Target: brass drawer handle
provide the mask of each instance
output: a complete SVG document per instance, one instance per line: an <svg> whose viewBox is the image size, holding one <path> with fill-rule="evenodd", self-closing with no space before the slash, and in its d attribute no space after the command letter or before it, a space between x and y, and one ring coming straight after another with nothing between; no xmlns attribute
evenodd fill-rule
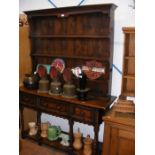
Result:
<svg viewBox="0 0 155 155"><path fill-rule="evenodd" d="M46 107L48 104L49 103L44 102L42 103L41 104L41 105Z"/></svg>
<svg viewBox="0 0 155 155"><path fill-rule="evenodd" d="M60 110L61 112L62 108L61 106L57 106L57 110Z"/></svg>
<svg viewBox="0 0 155 155"><path fill-rule="evenodd" d="M30 102L32 100L30 98L24 97L21 99L26 102Z"/></svg>
<svg viewBox="0 0 155 155"><path fill-rule="evenodd" d="M83 116L86 114L82 111L80 111L80 115Z"/></svg>

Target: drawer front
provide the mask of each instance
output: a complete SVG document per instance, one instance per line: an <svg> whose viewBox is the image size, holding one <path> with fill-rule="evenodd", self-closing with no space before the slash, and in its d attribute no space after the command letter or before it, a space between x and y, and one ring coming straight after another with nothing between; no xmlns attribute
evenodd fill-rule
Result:
<svg viewBox="0 0 155 155"><path fill-rule="evenodd" d="M39 106L38 104L39 108L52 112L54 114L67 115L68 113L68 107L66 103L60 101L52 100L54 99L41 98L40 101Z"/></svg>
<svg viewBox="0 0 155 155"><path fill-rule="evenodd" d="M37 97L36 96L24 93L20 93L20 103L26 105L30 106L34 106L35 107L37 103L37 101L36 103Z"/></svg>
<svg viewBox="0 0 155 155"><path fill-rule="evenodd" d="M72 117L76 118L75 119L80 121L81 122L86 122L93 123L94 121L94 115L95 117L94 113L95 113L92 109L85 107L73 106L72 113Z"/></svg>

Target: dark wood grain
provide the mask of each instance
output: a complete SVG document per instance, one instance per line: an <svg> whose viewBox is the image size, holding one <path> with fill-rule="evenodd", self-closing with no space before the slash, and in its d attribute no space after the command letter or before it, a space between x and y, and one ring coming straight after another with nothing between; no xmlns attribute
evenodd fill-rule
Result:
<svg viewBox="0 0 155 155"><path fill-rule="evenodd" d="M116 7L114 4L106 4L104 5L92 5L73 7L69 7L49 9L42 10L28 11L24 12L28 15L29 29L29 35L31 46L32 73L35 71L38 64L51 64L55 58L62 58L65 62L66 67L70 68L85 65L86 61L96 60L102 63L106 70L105 75L95 80L88 80L87 87L91 88L87 101L80 101L76 98L71 99L65 98L61 95L57 96L52 96L47 93L37 93L37 90L29 90L23 87L20 87L20 103L21 107L25 107L33 109L37 111L37 124L40 125L40 117L42 112L63 118L68 119L69 123L69 133L71 145L67 148L63 147L62 148L58 142L50 142L47 140L40 139L40 127L38 135L34 138L41 144L45 144L66 151L71 155L72 154L82 155L82 150L78 151L75 151L72 146L73 140L73 126L75 121L94 126L95 137L93 143L93 155L99 155L98 138L99 125L102 123L102 117L109 108L116 97L111 96L111 78L112 80L111 70L113 58L113 43L114 21L114 11ZM78 86L78 81L75 77L73 80L76 86ZM21 115L22 122L24 121L23 115ZM22 129L22 133L25 133L24 129Z"/></svg>

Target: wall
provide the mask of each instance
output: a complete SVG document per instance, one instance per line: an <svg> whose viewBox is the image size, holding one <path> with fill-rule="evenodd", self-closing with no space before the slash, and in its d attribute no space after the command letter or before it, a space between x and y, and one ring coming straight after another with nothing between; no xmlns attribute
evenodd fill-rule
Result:
<svg viewBox="0 0 155 155"><path fill-rule="evenodd" d="M92 4L96 4L113 3L117 5L118 6L115 12L115 17L114 38L114 55L113 62L116 67L121 71L122 71L122 66L123 46L123 38L122 27L127 27L134 26L135 24L135 10L131 7L128 5L133 5L133 0L103 0L105 1L99 0L86 0L84 1L83 1L82 5ZM47 1L49 0L33 0L29 1L25 0L19 0L19 10L21 14L22 12L23 11L32 10L48 8L53 8L53 6ZM111 94L117 96L119 96L121 92L121 75L114 67L113 69L112 76L113 74L112 83L112 89ZM42 121L49 121L54 124L56 125L60 125L63 129L65 131L69 131L68 122L69 121L59 118L58 118L44 114L42 116ZM86 134L90 134L92 138L94 137L93 128L93 127L78 123L75 123L74 127L74 131L76 131L78 126L83 133L84 137ZM79 4L81 0L76 0L72 1L68 0L52 0L57 7L70 6L78 5ZM104 126L103 123L100 127L99 137L99 141L102 141L103 137L103 130Z"/></svg>

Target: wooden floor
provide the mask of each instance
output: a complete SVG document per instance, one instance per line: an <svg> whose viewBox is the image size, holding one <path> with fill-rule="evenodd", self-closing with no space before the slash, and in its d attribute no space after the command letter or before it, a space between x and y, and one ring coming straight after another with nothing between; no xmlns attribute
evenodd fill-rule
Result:
<svg viewBox="0 0 155 155"><path fill-rule="evenodd" d="M64 153L52 148L44 146L45 145L41 146L40 146L36 143L32 141L26 139L22 140L24 139L21 139L21 143L22 145L21 150L19 154L20 155L66 155L68 154Z"/></svg>

